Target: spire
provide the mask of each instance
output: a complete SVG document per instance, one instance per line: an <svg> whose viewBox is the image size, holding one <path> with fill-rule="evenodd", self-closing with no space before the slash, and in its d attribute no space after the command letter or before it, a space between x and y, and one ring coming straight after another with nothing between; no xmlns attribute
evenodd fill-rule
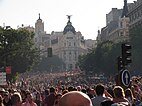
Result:
<svg viewBox="0 0 142 106"><path fill-rule="evenodd" d="M127 1L128 0L124 0L124 3L123 10L121 18L126 17L127 17L128 12Z"/></svg>
<svg viewBox="0 0 142 106"><path fill-rule="evenodd" d="M39 21L40 19L40 12L39 14Z"/></svg>

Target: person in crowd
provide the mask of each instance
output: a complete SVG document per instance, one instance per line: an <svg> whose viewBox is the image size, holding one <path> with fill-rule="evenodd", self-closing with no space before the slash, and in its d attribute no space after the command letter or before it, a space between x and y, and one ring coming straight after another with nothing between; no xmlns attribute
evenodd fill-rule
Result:
<svg viewBox="0 0 142 106"><path fill-rule="evenodd" d="M142 96L142 94L139 89L139 86L136 84L134 84L133 86L133 90L134 98L135 96L136 100L140 101L138 100L141 100Z"/></svg>
<svg viewBox="0 0 142 106"><path fill-rule="evenodd" d="M42 104L43 106L46 102L46 98L47 98L49 94L49 90L47 89L46 88L42 95Z"/></svg>
<svg viewBox="0 0 142 106"><path fill-rule="evenodd" d="M74 90L74 87L73 86L69 86L68 89L69 92Z"/></svg>
<svg viewBox="0 0 142 106"><path fill-rule="evenodd" d="M130 106L135 106L134 101L134 96L131 89L129 88L128 87L125 91L125 98L127 98L130 104Z"/></svg>
<svg viewBox="0 0 142 106"><path fill-rule="evenodd" d="M5 90L4 88L0 88L0 95L3 97Z"/></svg>
<svg viewBox="0 0 142 106"><path fill-rule="evenodd" d="M121 104L125 106L129 106L130 105L128 99L126 98L125 97L124 89L120 86L115 86L113 90L114 94L113 102L116 103Z"/></svg>
<svg viewBox="0 0 142 106"><path fill-rule="evenodd" d="M42 98L40 92L38 90L37 93L35 95L35 103L39 106L40 106L42 102Z"/></svg>
<svg viewBox="0 0 142 106"><path fill-rule="evenodd" d="M76 89L77 87L77 91L81 91L81 86L77 86Z"/></svg>
<svg viewBox="0 0 142 106"><path fill-rule="evenodd" d="M52 86L49 90L50 94L45 98L45 106L53 106L56 98L56 94L54 86L53 88Z"/></svg>
<svg viewBox="0 0 142 106"><path fill-rule="evenodd" d="M68 93L68 90L63 90L62 93L63 96L65 94Z"/></svg>
<svg viewBox="0 0 142 106"><path fill-rule="evenodd" d="M88 91L84 88L82 88L81 91L82 92L86 94L87 92Z"/></svg>
<svg viewBox="0 0 142 106"><path fill-rule="evenodd" d="M54 106L58 106L59 105L59 101L62 96L62 95L63 94L59 93L57 94L56 95L56 100L55 98Z"/></svg>
<svg viewBox="0 0 142 106"><path fill-rule="evenodd" d="M87 94L90 98L90 99L94 97L95 96L95 92L94 89L90 88L87 89Z"/></svg>
<svg viewBox="0 0 142 106"><path fill-rule="evenodd" d="M8 91L5 91L3 97L3 102L4 106L12 106L11 98Z"/></svg>
<svg viewBox="0 0 142 106"><path fill-rule="evenodd" d="M21 89L21 92L20 92L22 99L22 103L26 102L26 91Z"/></svg>
<svg viewBox="0 0 142 106"><path fill-rule="evenodd" d="M20 93L16 92L17 93L14 93L11 97L12 106L21 106L22 102L22 99Z"/></svg>
<svg viewBox="0 0 142 106"><path fill-rule="evenodd" d="M26 95L26 100L23 104L22 102L22 106L37 106L37 104L33 101L33 97L31 93L29 92L27 92Z"/></svg>
<svg viewBox="0 0 142 106"><path fill-rule="evenodd" d="M89 97L89 96L82 92L78 91L71 91L63 95L59 101L59 106L92 106L92 103L90 98Z"/></svg>
<svg viewBox="0 0 142 106"><path fill-rule="evenodd" d="M60 87L57 88L57 93L61 93L60 94L62 93L62 88Z"/></svg>
<svg viewBox="0 0 142 106"><path fill-rule="evenodd" d="M0 106L4 106L3 101L3 99L1 95L0 96Z"/></svg>
<svg viewBox="0 0 142 106"><path fill-rule="evenodd" d="M95 90L96 90L96 94L97 96L93 98L92 99L93 106L100 106L101 104L101 102L106 101L112 101L112 97L107 91L107 89L106 91L103 84L97 84Z"/></svg>

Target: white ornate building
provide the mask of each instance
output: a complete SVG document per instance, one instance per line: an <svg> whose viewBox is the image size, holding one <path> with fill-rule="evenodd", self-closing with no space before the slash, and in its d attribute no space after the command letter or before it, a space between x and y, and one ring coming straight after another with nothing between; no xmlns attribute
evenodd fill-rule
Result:
<svg viewBox="0 0 142 106"><path fill-rule="evenodd" d="M44 23L40 17L40 15L39 14L39 19L36 21L35 26L35 43L37 47L41 50L47 50L47 48L52 47L53 56L54 54L64 61L65 65L65 67L63 67L67 70L70 70L78 68L77 64L79 55L82 55L87 53L89 48L90 49L96 47L96 41L94 40L85 40L80 31L76 32L74 27L73 27L71 22L70 19L71 16L68 16L68 20L67 24L64 29L64 30L60 32L52 31L52 33L50 34L46 34L46 32L44 30Z"/></svg>

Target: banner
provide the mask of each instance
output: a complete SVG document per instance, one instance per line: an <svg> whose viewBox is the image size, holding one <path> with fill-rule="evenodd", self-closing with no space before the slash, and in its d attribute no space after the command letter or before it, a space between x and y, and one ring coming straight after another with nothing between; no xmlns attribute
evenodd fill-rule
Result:
<svg viewBox="0 0 142 106"><path fill-rule="evenodd" d="M7 66L6 69L6 74L11 74L11 66Z"/></svg>

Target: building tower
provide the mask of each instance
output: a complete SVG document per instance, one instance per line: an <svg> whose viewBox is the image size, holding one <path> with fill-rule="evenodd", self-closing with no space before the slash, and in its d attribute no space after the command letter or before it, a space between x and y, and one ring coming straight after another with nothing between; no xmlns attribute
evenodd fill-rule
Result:
<svg viewBox="0 0 142 106"><path fill-rule="evenodd" d="M35 43L38 48L41 49L43 45L42 42L42 36L46 34L44 31L44 23L40 17L40 13L39 16L39 17L35 24Z"/></svg>
<svg viewBox="0 0 142 106"><path fill-rule="evenodd" d="M43 32L44 32L44 23L40 17L40 13L39 12L39 17L36 23L35 24L35 31L36 33Z"/></svg>
<svg viewBox="0 0 142 106"><path fill-rule="evenodd" d="M122 17L127 17L128 11L127 0L124 0L124 3L122 15L121 17L124 18Z"/></svg>
<svg viewBox="0 0 142 106"><path fill-rule="evenodd" d="M127 0L124 0L124 3L122 15L119 22L119 29L120 27L119 36L122 38L120 39L124 39L121 41L128 41L129 39L129 24L130 20L127 14L128 14Z"/></svg>

